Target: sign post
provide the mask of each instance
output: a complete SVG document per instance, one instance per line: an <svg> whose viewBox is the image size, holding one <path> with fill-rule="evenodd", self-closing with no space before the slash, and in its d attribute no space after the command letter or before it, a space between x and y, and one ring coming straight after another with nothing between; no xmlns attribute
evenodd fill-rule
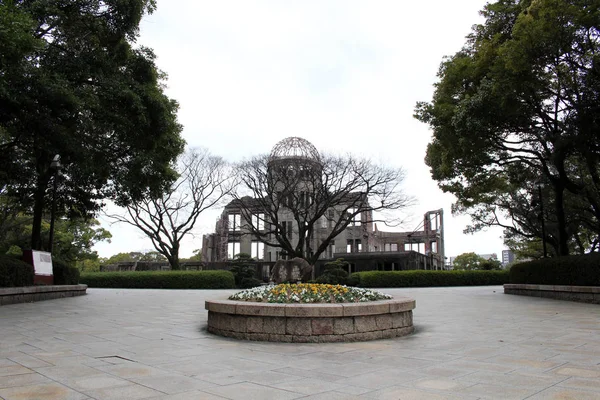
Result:
<svg viewBox="0 0 600 400"><path fill-rule="evenodd" d="M40 284L53 285L53 266L51 253L37 250L23 250L23 260L33 265L35 273L34 280L34 284L38 285Z"/></svg>

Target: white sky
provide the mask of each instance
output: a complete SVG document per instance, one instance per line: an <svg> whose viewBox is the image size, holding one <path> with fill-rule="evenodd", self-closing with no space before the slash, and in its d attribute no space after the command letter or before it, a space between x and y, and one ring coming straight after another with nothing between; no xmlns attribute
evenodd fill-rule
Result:
<svg viewBox="0 0 600 400"><path fill-rule="evenodd" d="M427 126L412 118L416 101L430 101L438 68L443 56L453 54L461 48L472 25L483 21L478 14L486 0L356 1L341 0L261 1L158 0L158 10L142 22L139 44L155 49L158 67L169 75L166 94L180 102L179 121L184 125L183 136L190 147L203 146L233 162L267 152L279 141L290 136L300 136L310 141L320 150L368 156L405 169L407 176L404 189L418 200L409 213L409 221L399 230L412 230L419 225L425 211L444 208L446 256L455 256L464 252L499 253L504 249L499 228L467 236L461 233L470 218L452 216L449 209L454 197L439 190L423 160L431 134ZM121 252L153 250L150 241L133 228L120 224L109 225L101 219L113 236L112 243L98 243L95 248L103 258ZM201 215L195 234L183 242L181 256L188 256L201 245L202 234L212 232L220 209Z"/></svg>

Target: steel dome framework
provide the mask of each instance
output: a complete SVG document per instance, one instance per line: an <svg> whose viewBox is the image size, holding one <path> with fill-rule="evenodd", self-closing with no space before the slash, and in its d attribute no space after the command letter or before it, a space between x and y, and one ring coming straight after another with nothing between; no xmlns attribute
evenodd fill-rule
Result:
<svg viewBox="0 0 600 400"><path fill-rule="evenodd" d="M270 154L269 161L271 162L281 160L304 160L321 164L321 159L318 150L308 140L298 137L289 137L282 140L274 146Z"/></svg>

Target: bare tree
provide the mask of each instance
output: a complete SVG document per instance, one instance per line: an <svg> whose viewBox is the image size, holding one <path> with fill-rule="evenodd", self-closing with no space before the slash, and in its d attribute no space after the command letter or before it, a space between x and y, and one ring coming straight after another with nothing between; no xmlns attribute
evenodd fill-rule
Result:
<svg viewBox="0 0 600 400"><path fill-rule="evenodd" d="M368 159L345 156L322 155L317 159L296 158L292 159L276 159L265 155L256 157L237 166L240 185L233 193L234 200L229 207L239 211L245 222L248 233L268 246L279 248L288 256L305 258L309 263L314 264L335 238L350 225L359 225L364 228L377 221L396 226L401 221L385 212L400 210L408 206L411 201L399 188L404 176L402 169L378 164Z"/></svg>
<svg viewBox="0 0 600 400"><path fill-rule="evenodd" d="M149 198L127 206L124 214L107 215L117 222L127 223L139 229L150 238L155 249L167 258L173 270L180 270L179 253L181 240L192 231L201 213L206 210L219 204L230 192L233 184L231 170L226 161L220 157L212 155L205 149L195 149L184 153L179 160L179 178L161 197Z"/></svg>

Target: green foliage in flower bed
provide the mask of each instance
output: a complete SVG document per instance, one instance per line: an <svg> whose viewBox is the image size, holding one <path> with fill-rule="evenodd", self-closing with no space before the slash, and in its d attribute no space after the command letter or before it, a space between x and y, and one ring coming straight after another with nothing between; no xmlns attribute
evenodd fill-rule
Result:
<svg viewBox="0 0 600 400"><path fill-rule="evenodd" d="M79 283L80 271L74 266L72 266L60 260L54 259L52 260L53 268L53 283L56 285L75 285Z"/></svg>
<svg viewBox="0 0 600 400"><path fill-rule="evenodd" d="M542 259L519 263L512 266L510 270L510 283L517 284L565 285L582 286L600 286L600 253L591 253L591 254Z"/></svg>
<svg viewBox="0 0 600 400"><path fill-rule="evenodd" d="M305 283L303 284L284 284L264 286L246 290L236 293L228 298L231 300L276 303L338 303L361 302L391 299L392 296L368 289L354 288L340 285L318 284Z"/></svg>
<svg viewBox="0 0 600 400"><path fill-rule="evenodd" d="M159 271L137 272L102 272L82 273L80 279L80 283L84 283L93 288L147 288L170 289L230 289L235 287L234 275L230 271L216 270L209 271Z"/></svg>
<svg viewBox="0 0 600 400"><path fill-rule="evenodd" d="M354 286L374 288L375 287L383 288L400 287L428 287L451 286L468 286L499 285L508 283L509 279L508 271L439 271L411 270L409 271L372 271L360 272L352 274L349 279L348 284Z"/></svg>
<svg viewBox="0 0 600 400"><path fill-rule="evenodd" d="M315 280L319 283L328 284L336 284L343 285L347 284L348 274L347 270L349 263L341 258L338 258L337 260L329 262L324 265L324 272Z"/></svg>
<svg viewBox="0 0 600 400"><path fill-rule="evenodd" d="M13 257L1 255L0 258L0 287L13 287L32 286L34 279L34 267L30 264Z"/></svg>

